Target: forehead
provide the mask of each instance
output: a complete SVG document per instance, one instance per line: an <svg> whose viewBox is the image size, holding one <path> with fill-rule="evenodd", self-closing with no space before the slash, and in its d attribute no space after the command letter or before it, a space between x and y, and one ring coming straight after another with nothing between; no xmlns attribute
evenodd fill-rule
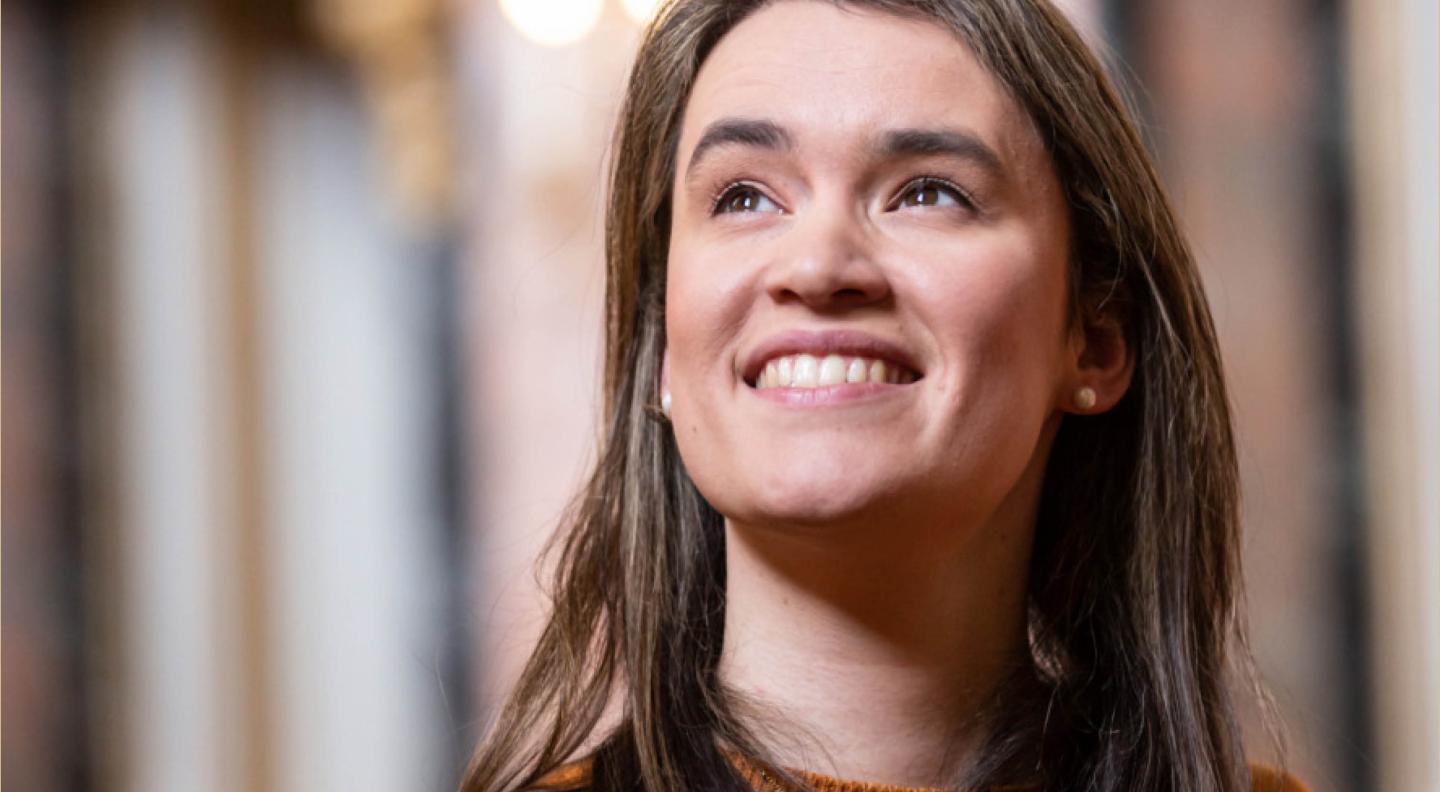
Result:
<svg viewBox="0 0 1440 792"><path fill-rule="evenodd" d="M895 16L859 6L809 0L788 0L767 6L748 17L723 37L703 64L687 105L680 144L681 151L688 151L707 124L722 117L769 118L794 133L802 148L843 146L889 128L959 128L978 135L1017 167L1040 153L1040 140L1015 102L952 32L926 20Z"/></svg>

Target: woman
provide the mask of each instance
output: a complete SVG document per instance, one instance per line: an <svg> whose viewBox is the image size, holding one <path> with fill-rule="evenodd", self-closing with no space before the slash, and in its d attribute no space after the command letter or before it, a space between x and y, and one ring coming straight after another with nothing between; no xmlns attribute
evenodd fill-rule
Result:
<svg viewBox="0 0 1440 792"><path fill-rule="evenodd" d="M1252 787L1225 673L1233 636L1240 636L1237 473L1217 344L1194 264L1134 127L1099 66L1064 18L1041 0L894 0L871 2L681 0L663 10L640 48L618 129L608 216L606 423L600 460L571 517L558 562L553 615L520 682L466 776L465 791L562 788L681 790L945 788L1236 791ZM1293 783L1262 773L1255 788Z"/></svg>

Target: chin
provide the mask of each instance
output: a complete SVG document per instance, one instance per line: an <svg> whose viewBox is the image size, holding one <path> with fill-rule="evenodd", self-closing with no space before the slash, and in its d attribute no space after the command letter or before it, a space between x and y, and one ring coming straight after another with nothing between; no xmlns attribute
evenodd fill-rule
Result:
<svg viewBox="0 0 1440 792"><path fill-rule="evenodd" d="M853 460L831 455L825 461L785 459L783 455L746 468L738 479L732 479L712 494L702 484L701 491L718 511L731 520L751 524L788 524L800 526L816 526L864 521L894 514L898 495L906 489L893 475L893 470L873 459Z"/></svg>

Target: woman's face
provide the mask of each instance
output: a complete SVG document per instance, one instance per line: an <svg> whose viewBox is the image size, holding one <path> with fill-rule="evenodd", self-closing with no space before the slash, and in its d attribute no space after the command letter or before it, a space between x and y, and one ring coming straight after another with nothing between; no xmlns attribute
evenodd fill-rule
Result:
<svg viewBox="0 0 1440 792"><path fill-rule="evenodd" d="M700 491L727 519L754 524L819 524L901 518L985 521L1024 488L1033 502L1056 417L1075 385L1077 342L1067 325L1067 210L1048 155L1024 113L951 33L932 24L827 3L792 0L760 9L725 36L704 63L685 111L676 160L667 293L667 385L673 397L672 420L682 457Z"/></svg>

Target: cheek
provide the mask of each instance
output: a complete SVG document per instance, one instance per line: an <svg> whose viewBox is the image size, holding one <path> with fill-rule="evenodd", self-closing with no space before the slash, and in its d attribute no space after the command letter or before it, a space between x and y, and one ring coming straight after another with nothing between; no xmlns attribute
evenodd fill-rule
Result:
<svg viewBox="0 0 1440 792"><path fill-rule="evenodd" d="M666 302L666 327L669 358L669 388L672 395L672 413L678 430L683 428L706 443L724 435L721 406L737 388L735 339L744 325L749 307L745 272L728 256L712 247L688 246L682 243L672 245L668 264Z"/></svg>
<svg viewBox="0 0 1440 792"><path fill-rule="evenodd" d="M721 246L699 244L676 238L669 251L666 299L667 339L672 355L672 378L681 373L693 374L698 370L718 370L731 363L732 342L742 326L754 297L748 287L754 275L746 268L747 255Z"/></svg>
<svg viewBox="0 0 1440 792"><path fill-rule="evenodd" d="M943 336L939 343L968 367L981 366L992 374L1008 380L1007 372L1053 374L1065 341L1065 273L1063 260L1039 251L1025 241L998 239L951 254L944 267L931 267L917 284L916 298L930 316L928 324Z"/></svg>
<svg viewBox="0 0 1440 792"><path fill-rule="evenodd" d="M1045 425L1053 416L1055 388L1062 373L1065 347L1065 262L1025 240L996 238L952 252L945 267L926 269L924 279L915 279L915 304L935 338L941 366L933 383L936 419L924 440L934 451L948 455L953 466L939 476L946 480L941 492L961 486L973 495L971 504L985 514L1010 492L1041 448Z"/></svg>
<svg viewBox="0 0 1440 792"><path fill-rule="evenodd" d="M724 407L735 389L733 341L744 320L743 279L738 271L712 248L688 247L682 242L671 246L668 263L666 298L666 328L669 359L669 387L672 397L672 429L684 464L699 490L718 509L725 501L724 494L749 491L744 477L738 474L737 460L742 457L743 446L733 434Z"/></svg>

